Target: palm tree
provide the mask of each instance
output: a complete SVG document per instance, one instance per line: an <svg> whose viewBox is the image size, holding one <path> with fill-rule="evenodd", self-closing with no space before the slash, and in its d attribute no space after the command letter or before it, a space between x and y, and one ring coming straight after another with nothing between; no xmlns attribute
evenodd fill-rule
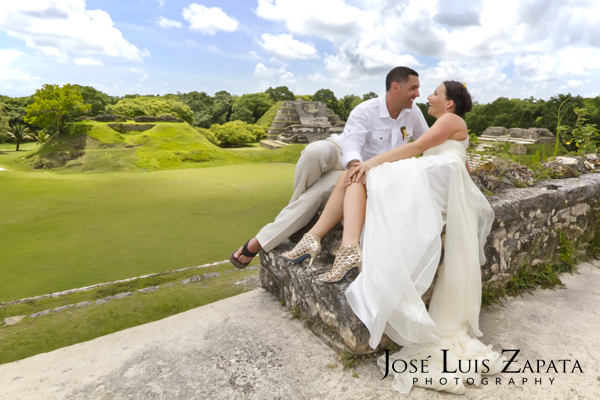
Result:
<svg viewBox="0 0 600 400"><path fill-rule="evenodd" d="M7 133L15 140L16 144L16 151L19 151L19 147L20 143L27 139L36 140L30 134L29 128L22 124L15 124L10 126L10 130Z"/></svg>
<svg viewBox="0 0 600 400"><path fill-rule="evenodd" d="M31 133L29 136L35 140L36 140L38 145L43 144L48 141L51 137L52 136L46 133L46 132L42 130L37 133Z"/></svg>

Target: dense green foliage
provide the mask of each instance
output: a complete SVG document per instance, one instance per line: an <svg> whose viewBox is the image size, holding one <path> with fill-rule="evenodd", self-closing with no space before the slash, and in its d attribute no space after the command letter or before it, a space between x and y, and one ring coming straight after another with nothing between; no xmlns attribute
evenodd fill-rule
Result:
<svg viewBox="0 0 600 400"><path fill-rule="evenodd" d="M365 101L375 98L379 97L378 96L376 93L371 91L372 92L367 93L363 95L362 100Z"/></svg>
<svg viewBox="0 0 600 400"><path fill-rule="evenodd" d="M24 119L27 123L35 125L41 128L55 128L57 133L61 133L66 118L77 113L84 113L91 109L91 105L84 103L83 98L73 85L69 84L63 86L44 84L41 89L36 90L34 102L26 107L27 113Z"/></svg>
<svg viewBox="0 0 600 400"><path fill-rule="evenodd" d="M88 86L73 85L73 88L78 91L81 95L83 99L85 104L89 104L91 107L85 114L93 117L105 113L105 108L109 105L115 104L118 100L118 99L110 96L92 87Z"/></svg>
<svg viewBox="0 0 600 400"><path fill-rule="evenodd" d="M353 95L347 95L342 98L338 100L338 105L339 115L342 120L346 121L349 116L351 111L359 104L364 101L360 97Z"/></svg>
<svg viewBox="0 0 600 400"><path fill-rule="evenodd" d="M14 98L9 97L0 95L0 112L2 120L7 120L7 122L11 124L20 123L26 123L24 119L27 113L26 107L34 102L34 95L24 97ZM34 128L30 124L29 129Z"/></svg>
<svg viewBox="0 0 600 400"><path fill-rule="evenodd" d="M245 94L234 100L232 112L231 121L238 120L252 124L260 119L264 113L268 111L274 103L274 102L267 93L256 93L254 94Z"/></svg>
<svg viewBox="0 0 600 400"><path fill-rule="evenodd" d="M180 101L189 106L194 115L194 121L193 125L202 128L208 128L214 124L222 124L228 121L232 112L233 96L225 91L216 92L214 97L209 96L204 92L193 91L188 93L178 93Z"/></svg>
<svg viewBox="0 0 600 400"><path fill-rule="evenodd" d="M489 126L501 126L507 128L528 128L532 127L549 129L552 133L556 133L558 108L564 102L561 111L562 119L561 123L572 128L577 120L577 116L574 112L575 108L587 108L590 113L589 119L591 123L596 124L600 123L600 96L588 99L580 97L560 94L547 100L530 98L525 100L517 99L499 98L488 104L476 104L471 112L467 114L465 119L470 129L479 136Z"/></svg>
<svg viewBox="0 0 600 400"><path fill-rule="evenodd" d="M106 112L110 114L115 114L127 116L132 118L138 116L151 116L170 115L182 119L190 124L194 123L194 114L188 105L169 97L165 96L159 97L140 96L135 98L125 98L112 105L106 106Z"/></svg>
<svg viewBox="0 0 600 400"><path fill-rule="evenodd" d="M278 102L288 100L295 100L295 96L293 92L292 92L285 86L280 86L275 88L269 87L265 92L274 102Z"/></svg>

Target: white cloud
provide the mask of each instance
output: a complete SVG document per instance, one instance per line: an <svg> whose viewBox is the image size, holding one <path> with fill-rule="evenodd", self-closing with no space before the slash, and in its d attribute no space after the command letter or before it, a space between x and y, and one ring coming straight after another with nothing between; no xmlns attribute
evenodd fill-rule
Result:
<svg viewBox="0 0 600 400"><path fill-rule="evenodd" d="M146 73L140 80L140 82L143 82L149 78L149 77Z"/></svg>
<svg viewBox="0 0 600 400"><path fill-rule="evenodd" d="M270 86L287 85L292 85L297 83L297 81L292 73L286 70L288 66L287 64L282 66L281 68L274 68L266 67L263 63L258 63L255 68L254 76L260 79L259 83L259 87L263 88L264 86L265 89Z"/></svg>
<svg viewBox="0 0 600 400"><path fill-rule="evenodd" d="M260 55L259 57L258 54L254 51L249 51L249 54L251 58L256 59L260 59Z"/></svg>
<svg viewBox="0 0 600 400"><path fill-rule="evenodd" d="M293 39L292 35L282 34L276 36L265 33L261 37L263 41L258 43L267 51L277 58L286 60L319 58L318 53L315 47L297 40Z"/></svg>
<svg viewBox="0 0 600 400"><path fill-rule="evenodd" d="M8 68L10 63L25 55L23 52L16 50L8 50L0 49L0 79L2 90L2 94L7 95L21 95L23 89L32 90L38 87L40 78L36 76L32 77L20 68Z"/></svg>
<svg viewBox="0 0 600 400"><path fill-rule="evenodd" d="M90 57L85 57L87 58L76 58L73 60L76 65L81 66L101 66L105 65L101 62L94 59Z"/></svg>
<svg viewBox="0 0 600 400"><path fill-rule="evenodd" d="M156 18L154 22L159 26L163 28L172 28L172 27L176 28L180 28L183 26L181 22L174 20L168 19L162 16Z"/></svg>
<svg viewBox="0 0 600 400"><path fill-rule="evenodd" d="M135 73L140 73L144 71L146 69L139 67L132 67L128 70Z"/></svg>
<svg viewBox="0 0 600 400"><path fill-rule="evenodd" d="M0 49L0 68L4 67L11 63L13 61L26 54L18 50L8 50Z"/></svg>
<svg viewBox="0 0 600 400"><path fill-rule="evenodd" d="M289 31L294 34L305 35L313 35L331 39L350 34L360 26L361 22L365 22L365 12L356 7L347 5L343 0L306 0L302 1L292 0L258 0L258 5L256 12L258 16L267 20L284 23Z"/></svg>
<svg viewBox="0 0 600 400"><path fill-rule="evenodd" d="M317 83L323 83L327 82L327 79L321 74L317 72L313 74L307 76L307 80Z"/></svg>
<svg viewBox="0 0 600 400"><path fill-rule="evenodd" d="M122 58L134 61L140 61L144 54L136 47L123 38L122 33L113 26L113 22L109 14L101 10L87 10L84 0L38 0L36 1L3 1L0 5L0 29L5 31L11 36L24 40L27 47L38 50L43 54L56 58L60 61L66 61L69 52L80 55L99 54Z"/></svg>
<svg viewBox="0 0 600 400"><path fill-rule="evenodd" d="M466 1L440 0L309 0L302 2L291 0L258 0L257 15L266 20L280 23L287 31L276 38L286 36L308 42L300 37L323 39L330 42L332 50L323 56L323 66L333 77L329 83L333 88L344 90L354 85L367 88L368 82L381 80L392 67L403 65L414 68L421 74L422 92L432 90L443 80L455 78L469 82L471 92L481 101L490 101L499 96L553 96L561 88L587 90L595 97L600 78L600 3L596 0L482 0ZM284 59L274 51L283 51L274 45L273 56ZM316 75L309 75L308 81L319 79ZM268 43L263 39L262 48Z"/></svg>
<svg viewBox="0 0 600 400"><path fill-rule="evenodd" d="M239 22L229 16L219 7L213 7L209 8L198 4L193 3L188 7L184 7L182 14L184 18L190 25L190 30L194 31L198 31L205 34L213 35L219 31L232 32L236 30L239 26Z"/></svg>
<svg viewBox="0 0 600 400"><path fill-rule="evenodd" d="M285 68L276 69L267 67L263 64L262 63L258 63L255 68L254 75L255 77L264 78L270 78L274 77L278 75L282 75L286 73Z"/></svg>

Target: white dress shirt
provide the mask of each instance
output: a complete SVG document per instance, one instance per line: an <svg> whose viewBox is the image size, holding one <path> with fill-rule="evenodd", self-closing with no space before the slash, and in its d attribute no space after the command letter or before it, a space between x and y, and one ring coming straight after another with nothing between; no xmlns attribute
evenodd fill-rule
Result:
<svg viewBox="0 0 600 400"><path fill-rule="evenodd" d="M342 166L346 170L349 162L353 160L365 161L375 156L391 150L409 142L411 138L415 140L430 128L427 124L419 107L413 104L412 108L402 110L396 119L392 119L389 114L384 96L365 101L354 108L349 117L342 134L331 136L340 144L342 151ZM400 132L404 126L406 137Z"/></svg>

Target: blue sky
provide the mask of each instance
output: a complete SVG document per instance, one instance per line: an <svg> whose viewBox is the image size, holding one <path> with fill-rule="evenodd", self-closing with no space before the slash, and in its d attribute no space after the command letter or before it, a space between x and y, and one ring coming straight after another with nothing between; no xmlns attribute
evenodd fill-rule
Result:
<svg viewBox="0 0 600 400"><path fill-rule="evenodd" d="M263 91L270 86L286 85L297 94L311 94L322 87L332 89L338 97L348 94L383 93L386 71L397 65L407 65L416 69L421 75L421 102L444 79L465 81L477 101L488 102L498 97L545 98L561 93L580 94L587 97L600 95L600 2L593 0L490 0L468 1L432 0L263 0L244 1L112 0L28 0L4 2L0 6L0 94L19 96L31 94L44 83L90 85L111 95L176 93L197 90L212 94L222 89L238 95Z"/></svg>

